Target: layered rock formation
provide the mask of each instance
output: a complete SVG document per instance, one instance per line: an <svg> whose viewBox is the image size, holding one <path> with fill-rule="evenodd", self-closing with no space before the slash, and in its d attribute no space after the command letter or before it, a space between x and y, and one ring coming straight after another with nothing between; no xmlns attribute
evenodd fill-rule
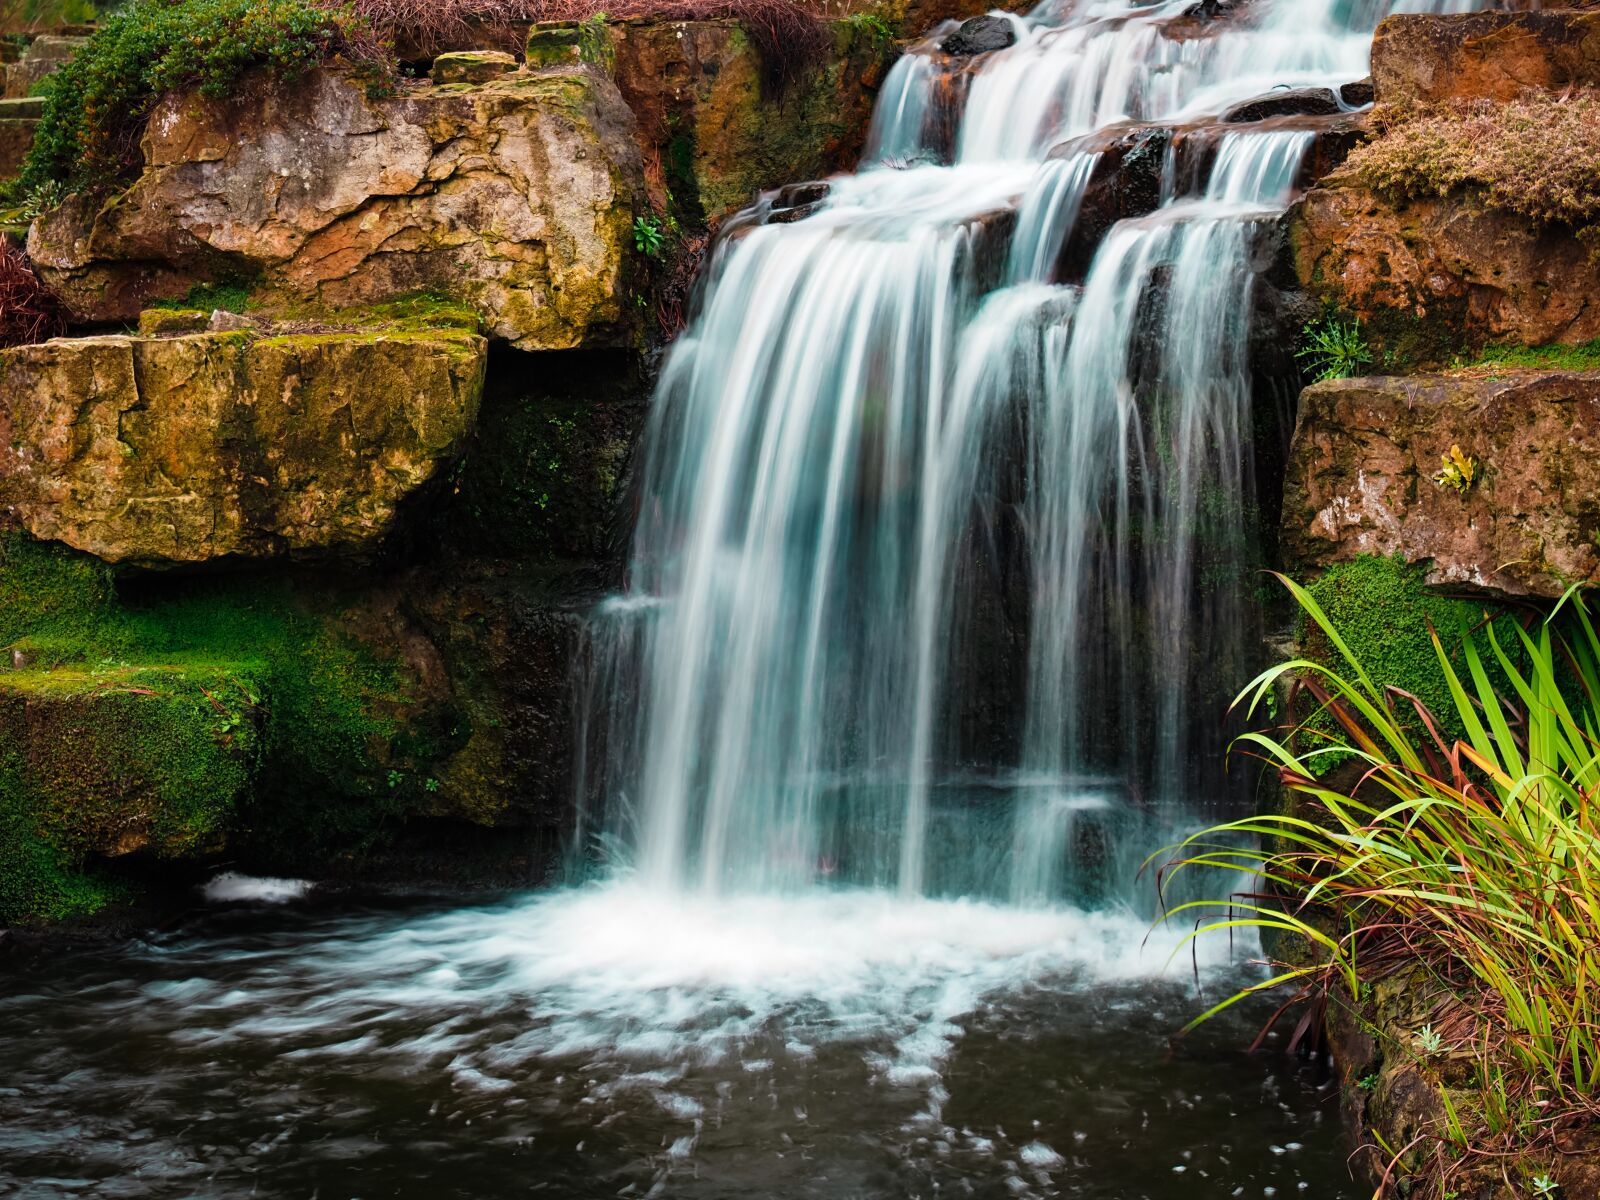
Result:
<svg viewBox="0 0 1600 1200"><path fill-rule="evenodd" d="M387 332L258 337L243 332L160 338L111 336L55 341L0 353L0 502L34 537L64 543L108 562L156 566L312 553L369 554L392 532L400 505L452 460L474 424L483 382L486 343L465 331Z"/></svg>
<svg viewBox="0 0 1600 1200"><path fill-rule="evenodd" d="M1381 342L1405 361L1433 366L1448 361L1459 349L1496 341L1577 343L1600 337L1600 264L1572 220L1537 220L1501 202L1482 186L1430 183L1418 167L1404 194L1372 187L1358 170L1338 171L1320 181L1297 208L1293 224L1294 263L1301 283L1321 300L1367 322ZM1439 104L1493 104L1532 94L1556 104L1573 89L1600 85L1600 13L1561 11L1392 17L1381 25L1374 44L1373 79L1383 121L1395 122Z"/></svg>
<svg viewBox="0 0 1600 1200"><path fill-rule="evenodd" d="M1283 550L1292 564L1308 570L1368 553L1426 563L1427 583L1518 596L1559 597L1571 584L1600 582L1600 373L1478 372L1431 376L1358 379L1319 384L1303 392L1285 491ZM1454 447L1476 465L1475 479L1463 490L1434 481Z"/></svg>
<svg viewBox="0 0 1600 1200"><path fill-rule="evenodd" d="M441 290L478 308L491 334L525 350L626 344L634 337L629 292L632 221L643 204L643 182L632 117L613 85L595 72L575 68L499 75L493 83L412 88L391 99L369 100L360 82L334 70L317 71L292 87L257 87L235 99L211 101L191 95L170 98L152 116L143 142L144 172L127 190L108 199L78 198L34 225L28 248L42 275L82 321L132 320L152 299L182 296L199 281L247 278L263 302L329 308L368 304L427 289Z"/></svg>

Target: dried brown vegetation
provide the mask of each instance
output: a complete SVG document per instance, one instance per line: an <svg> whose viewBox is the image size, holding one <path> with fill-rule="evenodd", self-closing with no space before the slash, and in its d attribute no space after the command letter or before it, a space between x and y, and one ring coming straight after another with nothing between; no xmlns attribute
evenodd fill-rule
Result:
<svg viewBox="0 0 1600 1200"><path fill-rule="evenodd" d="M1377 115L1381 136L1356 151L1347 162L1351 172L1371 189L1398 199L1445 195L1465 187L1479 189L1488 205L1548 224L1588 225L1600 218L1600 92L1583 91L1564 94L1532 93L1512 102L1468 101L1411 110L1390 109Z"/></svg>
<svg viewBox="0 0 1600 1200"><path fill-rule="evenodd" d="M0 242L0 348L37 343L64 334L67 329L66 309L36 276L23 252L9 242Z"/></svg>
<svg viewBox="0 0 1600 1200"><path fill-rule="evenodd" d="M515 46L529 22L586 20L599 16L612 20L655 18L665 20L735 19L742 25L762 58L766 84L780 93L820 62L828 47L827 34L814 12L795 0L353 0L349 5L377 30L399 42L425 48L460 47L478 43Z"/></svg>

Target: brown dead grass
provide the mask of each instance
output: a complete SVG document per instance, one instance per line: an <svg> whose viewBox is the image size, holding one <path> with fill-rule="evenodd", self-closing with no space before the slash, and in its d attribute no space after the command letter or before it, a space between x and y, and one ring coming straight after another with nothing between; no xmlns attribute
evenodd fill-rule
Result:
<svg viewBox="0 0 1600 1200"><path fill-rule="evenodd" d="M1563 94L1531 93L1511 102L1466 101L1414 110L1387 110L1376 114L1381 136L1354 152L1347 168L1369 188L1397 199L1444 196L1460 189L1478 189L1491 207L1513 212L1540 223L1585 226L1600 219L1600 92L1589 90Z"/></svg>
<svg viewBox="0 0 1600 1200"><path fill-rule="evenodd" d="M826 30L811 9L795 0L352 0L351 6L380 33L398 42L430 50L491 44L517 49L527 22L585 20L602 14L609 20L655 19L694 20L735 19L743 26L762 59L764 84L778 94L795 84L823 58L829 46Z"/></svg>
<svg viewBox="0 0 1600 1200"><path fill-rule="evenodd" d="M67 313L61 302L37 277L23 252L9 241L0 241L0 348L38 343L64 334L67 330Z"/></svg>

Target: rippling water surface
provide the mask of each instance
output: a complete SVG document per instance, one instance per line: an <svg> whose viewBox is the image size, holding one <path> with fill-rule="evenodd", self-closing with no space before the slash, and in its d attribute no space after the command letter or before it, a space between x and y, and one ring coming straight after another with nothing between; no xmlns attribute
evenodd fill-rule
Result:
<svg viewBox="0 0 1600 1200"><path fill-rule="evenodd" d="M0 1006L0 1194L30 1197L387 1197L614 1196L888 1198L950 1196L1351 1197L1332 1091L1316 1073L1273 1053L1244 1055L1254 1017L1204 1031L1170 1054L1167 1039L1196 1009L1188 955L1163 972L1172 944L1132 917L841 892L698 902L613 883L468 907L439 903L223 908L130 944L59 951L7 969ZM1236 969L1201 962L1208 990L1223 987Z"/></svg>

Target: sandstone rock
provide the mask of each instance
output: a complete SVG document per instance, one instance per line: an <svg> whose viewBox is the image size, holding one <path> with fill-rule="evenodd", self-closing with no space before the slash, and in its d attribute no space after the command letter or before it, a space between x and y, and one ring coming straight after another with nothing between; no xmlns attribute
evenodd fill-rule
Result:
<svg viewBox="0 0 1600 1200"><path fill-rule="evenodd" d="M436 85L468 84L483 84L493 82L501 76L517 69L517 60L511 53L500 51L465 51L442 54L434 59L431 70L431 78Z"/></svg>
<svg viewBox="0 0 1600 1200"><path fill-rule="evenodd" d="M1245 123L1290 116L1328 116L1343 111L1338 97L1328 88L1313 87L1275 91L1232 106L1221 115L1223 124Z"/></svg>
<svg viewBox="0 0 1600 1200"><path fill-rule="evenodd" d="M204 334L156 339L111 336L55 341L0 353L0 502L34 537L66 544L111 562L154 567L229 558L373 552L395 525L400 504L451 461L476 418L487 346L478 336L454 330L253 338L250 334Z"/></svg>
<svg viewBox="0 0 1600 1200"><path fill-rule="evenodd" d="M65 65L88 40L82 36L43 35L35 39L22 55L20 61L6 65L4 69L4 97L9 98L30 97L39 83Z"/></svg>
<svg viewBox="0 0 1600 1200"><path fill-rule="evenodd" d="M867 131L874 96L892 49L866 31L840 22L833 26L834 50L828 61L779 98L763 91L761 57L738 22L724 19L683 22L652 20L617 22L610 27L615 53L614 78L637 118L646 160L661 162L662 183L692 221L717 221L752 202L762 190L821 177L854 165Z"/></svg>
<svg viewBox="0 0 1600 1200"><path fill-rule="evenodd" d="M1310 570L1364 554L1393 555L1428 564L1428 582L1515 596L1559 597L1572 582L1600 583L1600 373L1512 372L1494 375L1481 372L1434 376L1357 379L1314 385L1302 395L1285 488L1282 548L1289 563ZM1464 494L1433 482L1443 456L1456 446L1478 463L1479 481Z"/></svg>
<svg viewBox="0 0 1600 1200"><path fill-rule="evenodd" d="M145 172L128 190L99 204L79 198L34 224L29 251L42 275L82 321L133 320L151 299L182 296L199 280L257 275L260 299L327 308L364 305L431 288L477 307L492 334L526 350L631 342L634 311L627 301L633 215L642 205L642 170L631 116L611 83L587 69L506 75L490 85L413 89L389 100L369 100L357 81L325 69L284 87L258 87L231 101L175 96L154 111L143 142Z"/></svg>
<svg viewBox="0 0 1600 1200"><path fill-rule="evenodd" d="M1016 40L1015 28L1011 22L1001 17L989 15L982 15L965 20L956 32L945 38L940 47L945 53L955 56L969 56L997 51L1011 46Z"/></svg>
<svg viewBox="0 0 1600 1200"><path fill-rule="evenodd" d="M1378 100L1384 104L1472 99L1510 100L1529 88L1554 90L1600 84L1600 11L1563 9L1538 12L1489 12L1447 15L1398 15L1381 23L1373 44L1373 77Z"/></svg>
<svg viewBox="0 0 1600 1200"><path fill-rule="evenodd" d="M1512 340L1530 344L1588 341L1600 335L1600 266L1564 227L1540 227L1521 216L1490 208L1473 196L1427 197L1398 204L1374 194L1350 179L1335 175L1305 197L1292 215L1295 266L1302 283L1321 298L1364 319L1438 323L1446 326L1450 337L1476 343L1492 340Z"/></svg>
<svg viewBox="0 0 1600 1200"><path fill-rule="evenodd" d="M140 314L137 328L141 337L169 336L204 332L208 331L213 312L206 309L170 309L158 308L146 310Z"/></svg>
<svg viewBox="0 0 1600 1200"><path fill-rule="evenodd" d="M20 173L33 144L38 124L36 119L17 119L0 117L0 179L13 179Z"/></svg>

